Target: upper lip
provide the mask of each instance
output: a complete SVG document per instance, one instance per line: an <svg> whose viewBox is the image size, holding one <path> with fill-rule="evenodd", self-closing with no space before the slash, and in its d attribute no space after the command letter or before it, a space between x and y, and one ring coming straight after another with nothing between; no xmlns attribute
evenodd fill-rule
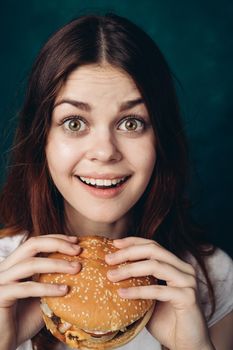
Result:
<svg viewBox="0 0 233 350"><path fill-rule="evenodd" d="M86 174L76 174L76 176L81 177L96 179L104 179L108 180L119 179L131 176L128 174L122 174L106 173L107 174L100 173L102 174L94 173L90 173Z"/></svg>

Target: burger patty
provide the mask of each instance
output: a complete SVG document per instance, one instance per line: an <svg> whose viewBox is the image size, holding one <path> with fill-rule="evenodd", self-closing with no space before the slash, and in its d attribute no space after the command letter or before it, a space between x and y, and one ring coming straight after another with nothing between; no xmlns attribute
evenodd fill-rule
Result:
<svg viewBox="0 0 233 350"><path fill-rule="evenodd" d="M61 318L57 316L54 314L53 314L51 318L52 322L57 326L59 326L59 324L63 323L61 322Z"/></svg>
<svg viewBox="0 0 233 350"><path fill-rule="evenodd" d="M62 336L68 330L72 329L73 327L72 325L66 322L62 322L61 318L53 313L52 312L52 316L48 316L61 334ZM108 336L108 339L110 335L114 336L119 332L117 331L110 331L105 333L97 332L96 333L89 331L81 329L81 331L85 333L89 336L93 338L102 338ZM68 337L71 339L77 338L78 340L78 336L75 336L71 334L70 333ZM64 331L61 330L63 329Z"/></svg>
<svg viewBox="0 0 233 350"><path fill-rule="evenodd" d="M77 335L75 335L71 333L75 332L74 327L70 324L66 322L63 322L61 318L53 313L52 312L52 316L48 316L56 327L58 332L63 336L68 331L70 331L68 335L67 336L69 339L78 341L80 340L84 340L83 336L86 334L86 339L91 339L95 341L101 340L101 342L107 341L114 338L115 337L134 327L136 323L140 322L140 319L134 322L128 326L123 329L115 331L111 331L104 333L100 334L100 332L95 333L93 332L81 329L80 330L82 334L82 339Z"/></svg>

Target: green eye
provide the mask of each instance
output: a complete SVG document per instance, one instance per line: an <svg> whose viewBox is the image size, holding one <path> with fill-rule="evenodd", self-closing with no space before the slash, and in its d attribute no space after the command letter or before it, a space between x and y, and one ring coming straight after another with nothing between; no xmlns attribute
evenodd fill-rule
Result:
<svg viewBox="0 0 233 350"><path fill-rule="evenodd" d="M136 130L138 126L137 123L137 121L135 120L128 120L125 122L125 126L127 130L132 131Z"/></svg>
<svg viewBox="0 0 233 350"><path fill-rule="evenodd" d="M69 120L68 127L71 131L79 131L81 127L81 124L79 120L71 120L70 122Z"/></svg>
<svg viewBox="0 0 233 350"><path fill-rule="evenodd" d="M64 122L64 126L67 131L73 132L77 132L84 131L86 127L86 123L82 120L76 117L75 118L71 118L67 120Z"/></svg>
<svg viewBox="0 0 233 350"><path fill-rule="evenodd" d="M131 118L133 117L123 120L119 125L119 129L125 131L132 132L136 131L135 132L143 130L145 126L145 122L136 118Z"/></svg>

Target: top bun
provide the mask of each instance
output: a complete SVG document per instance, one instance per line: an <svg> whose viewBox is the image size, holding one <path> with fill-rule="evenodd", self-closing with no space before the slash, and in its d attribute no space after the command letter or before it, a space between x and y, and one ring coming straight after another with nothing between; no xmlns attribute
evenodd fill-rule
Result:
<svg viewBox="0 0 233 350"><path fill-rule="evenodd" d="M153 277L137 277L114 283L107 278L107 271L111 269L119 267L128 263L111 266L105 263L105 255L119 250L113 244L112 240L105 237L95 236L79 237L78 243L82 249L81 253L76 256L71 256L59 253L53 253L48 256L57 259L62 259L70 261L79 261L82 266L81 271L75 275L56 273L40 275L40 282L49 283L65 284L69 286L69 291L64 297L45 297L42 301L46 303L56 316L82 329L91 331L100 331L104 332L122 329L144 316L153 304L153 300L148 300L136 299L132 300L121 298L116 291L120 288L125 288L137 286L149 285L154 283Z"/></svg>

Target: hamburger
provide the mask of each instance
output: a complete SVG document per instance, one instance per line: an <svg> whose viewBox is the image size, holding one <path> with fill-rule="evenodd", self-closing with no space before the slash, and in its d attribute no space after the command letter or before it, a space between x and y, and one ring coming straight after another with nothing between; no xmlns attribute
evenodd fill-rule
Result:
<svg viewBox="0 0 233 350"><path fill-rule="evenodd" d="M131 278L118 282L111 282L107 277L107 271L111 269L119 267L128 263L110 266L105 261L105 255L117 251L117 249L113 244L112 240L105 237L95 236L79 237L78 243L82 249L80 254L76 256L71 256L60 253L55 253L49 254L49 258L62 259L70 261L79 261L82 266L81 271L74 275L68 274L55 273L41 274L39 278L40 282L47 283L66 284L69 289L67 295L60 297L43 297L41 300L41 308L43 313L43 317L47 328L54 336L72 348L81 350L94 349L102 350L107 349L113 349L127 343L139 333L149 320L153 311L154 304L154 300L130 299L125 299L120 297L116 291L120 288L126 288L136 286L144 286L153 284L154 280L151 276Z"/></svg>

